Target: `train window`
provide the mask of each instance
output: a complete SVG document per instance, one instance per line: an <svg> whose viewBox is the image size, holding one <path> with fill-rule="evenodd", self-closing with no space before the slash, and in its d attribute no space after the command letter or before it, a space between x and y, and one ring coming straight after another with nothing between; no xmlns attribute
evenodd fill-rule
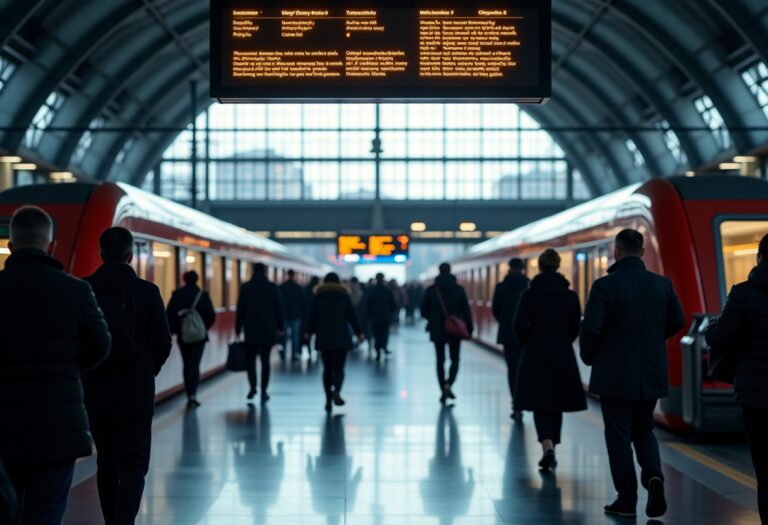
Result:
<svg viewBox="0 0 768 525"><path fill-rule="evenodd" d="M240 265L240 270L241 282L244 283L250 281L252 277L253 273L253 261L242 261Z"/></svg>
<svg viewBox="0 0 768 525"><path fill-rule="evenodd" d="M175 247L166 244L154 242L152 245L152 269L151 276L154 283L159 289L165 303L167 304L171 296L177 285L177 252Z"/></svg>
<svg viewBox="0 0 768 525"><path fill-rule="evenodd" d="M600 246L594 250L594 257L592 263L593 268L592 275L592 281L596 280L606 275L609 265L608 246Z"/></svg>
<svg viewBox="0 0 768 525"><path fill-rule="evenodd" d="M492 302L495 291L495 287L497 280L496 271L497 273L497 267L498 266L494 265L488 268L488 276L487 280L488 286L488 300Z"/></svg>
<svg viewBox="0 0 768 525"><path fill-rule="evenodd" d="M528 277L532 279L534 277L539 273L538 261L538 257L532 257L526 260L526 272Z"/></svg>
<svg viewBox="0 0 768 525"><path fill-rule="evenodd" d="M182 273L185 273L189 271L195 271L202 280L205 274L204 269L204 256L201 252L190 249L183 249L182 252L181 266L183 269Z"/></svg>
<svg viewBox="0 0 768 525"><path fill-rule="evenodd" d="M10 251L8 247L9 239L0 239L0 268L4 268L6 261L10 255Z"/></svg>
<svg viewBox="0 0 768 525"><path fill-rule="evenodd" d="M722 266L723 270L722 281L722 291L725 293L729 292L732 286L747 279L749 273L755 265L759 241L768 231L768 220L734 220L722 222L720 228Z"/></svg>
<svg viewBox="0 0 768 525"><path fill-rule="evenodd" d="M561 264L559 272L571 283L571 289L575 290L576 288L574 280L574 255L572 251L558 253L561 257Z"/></svg>
<svg viewBox="0 0 768 525"><path fill-rule="evenodd" d="M224 306L224 261L222 257L217 255L208 255L206 258L207 262L207 271L208 291L212 301L214 308L220 308Z"/></svg>
<svg viewBox="0 0 768 525"><path fill-rule="evenodd" d="M229 259L227 262L227 273L226 277L228 293L227 302L230 307L236 307L239 293L241 270L239 261L235 259Z"/></svg>
<svg viewBox="0 0 768 525"><path fill-rule="evenodd" d="M497 283L499 283L503 281L509 271L509 267L508 262L503 262L498 265L497 270Z"/></svg>
<svg viewBox="0 0 768 525"><path fill-rule="evenodd" d="M133 253L133 257L131 265L141 279L148 279L148 270L149 246L147 242L143 241L137 241L134 246Z"/></svg>
<svg viewBox="0 0 768 525"><path fill-rule="evenodd" d="M589 278L589 258L587 252L578 252L575 256L576 263L575 265L577 274L575 279L576 285L575 290L579 297L582 310L583 311L585 307L588 294L590 281Z"/></svg>

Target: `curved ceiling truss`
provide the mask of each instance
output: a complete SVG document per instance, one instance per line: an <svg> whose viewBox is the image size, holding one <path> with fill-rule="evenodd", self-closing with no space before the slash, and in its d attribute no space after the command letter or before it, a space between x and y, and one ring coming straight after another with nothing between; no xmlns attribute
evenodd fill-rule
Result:
<svg viewBox="0 0 768 525"><path fill-rule="evenodd" d="M631 182L713 164L739 153L749 153L768 144L768 120L740 76L741 69L759 61L768 62L768 4L754 0L680 0L675 2L635 0L553 0L553 96L548 104L524 108L553 135L596 195ZM209 1L203 0L0 0L0 42L3 54L15 60L16 70L0 93L0 146L10 152L26 152L59 168L69 168L96 179L120 179L140 183L179 131L192 120L191 81L199 83L197 107L201 112L210 102L207 95L209 61ZM54 90L66 95L50 126L73 129L68 132L46 132L34 152L24 150L24 135L40 107ZM694 100L705 95L711 99L728 129L732 145L722 150L694 107ZM676 133L688 165L679 165L665 143L663 133L653 128L666 122ZM86 156L75 166L69 166L84 132L96 122L105 129L96 134ZM640 164L627 147L630 140L645 160Z"/></svg>

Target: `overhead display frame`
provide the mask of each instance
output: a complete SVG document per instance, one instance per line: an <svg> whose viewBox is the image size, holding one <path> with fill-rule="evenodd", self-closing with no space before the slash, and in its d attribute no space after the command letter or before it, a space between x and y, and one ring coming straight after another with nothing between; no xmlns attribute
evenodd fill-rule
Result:
<svg viewBox="0 0 768 525"><path fill-rule="evenodd" d="M337 258L340 262L349 263L405 263L409 257L410 236L403 232L342 232L337 235Z"/></svg>
<svg viewBox="0 0 768 525"><path fill-rule="evenodd" d="M543 103L551 96L551 0L490 0L479 3L468 0L421 1L385 0L374 6L372 1L211 0L211 97L223 102L314 101L498 101L524 103Z"/></svg>

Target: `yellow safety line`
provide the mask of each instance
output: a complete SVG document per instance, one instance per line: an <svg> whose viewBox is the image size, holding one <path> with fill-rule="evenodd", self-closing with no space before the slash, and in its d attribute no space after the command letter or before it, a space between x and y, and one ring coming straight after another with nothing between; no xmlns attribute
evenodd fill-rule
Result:
<svg viewBox="0 0 768 525"><path fill-rule="evenodd" d="M666 443L667 446L681 453L691 459L717 472L754 491L757 491L757 482L755 478L744 473L734 468L728 466L702 452L698 451L687 445L682 443Z"/></svg>

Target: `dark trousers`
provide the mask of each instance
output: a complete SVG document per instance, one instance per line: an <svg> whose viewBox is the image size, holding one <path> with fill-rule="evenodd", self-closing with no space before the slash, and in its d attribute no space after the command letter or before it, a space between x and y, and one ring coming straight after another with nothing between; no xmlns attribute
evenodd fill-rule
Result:
<svg viewBox="0 0 768 525"><path fill-rule="evenodd" d="M438 341L434 342L436 351L437 371L438 380L441 390L446 386L451 386L455 381L458 373L460 356L460 340L450 340L448 341ZM446 343L449 347L450 361L449 375L447 379L445 377L445 351Z"/></svg>
<svg viewBox="0 0 768 525"><path fill-rule="evenodd" d="M271 367L270 362L271 352L272 346L258 346L246 345L247 367L247 374L251 390L255 390L257 386L256 367L256 358L260 356L261 366L261 388L262 392L266 392L268 387L270 376Z"/></svg>
<svg viewBox="0 0 768 525"><path fill-rule="evenodd" d="M388 344L390 325L388 322L380 323L382 322L372 323L373 334L374 338L374 346L377 351L385 350L387 348Z"/></svg>
<svg viewBox="0 0 768 525"><path fill-rule="evenodd" d="M337 350L333 351L322 351L321 354L324 368L323 373L323 382L326 395L328 398L334 390L338 394L341 390L345 376L344 371L347 355L347 351L343 350Z"/></svg>
<svg viewBox="0 0 768 525"><path fill-rule="evenodd" d="M74 460L62 462L43 464L6 464L5 468L8 476L16 492L19 504L21 516L20 525L61 525L65 513L68 495L72 481L74 469Z"/></svg>
<svg viewBox="0 0 768 525"><path fill-rule="evenodd" d="M504 352L508 369L507 377L511 398L514 400L515 391L517 379L517 374L521 351L518 345L510 345L504 344Z"/></svg>
<svg viewBox="0 0 768 525"><path fill-rule="evenodd" d="M749 442L753 464L755 469L758 487L758 503L761 520L763 524L768 524L768 409L763 409L746 407L742 407L743 419Z"/></svg>
<svg viewBox="0 0 768 525"><path fill-rule="evenodd" d="M196 396L197 391L200 381L200 363L205 345L205 341L194 343L179 343L183 364L183 375L186 393L188 397L192 397Z"/></svg>
<svg viewBox="0 0 768 525"><path fill-rule="evenodd" d="M621 400L601 398L601 405L605 429L605 438L608 452L610 468L615 488L621 501L632 505L636 504L638 487L633 457L633 448L642 471L641 476L642 485L647 488L648 481L655 476L664 479L661 468L661 462L658 443L654 434L653 413L657 400Z"/></svg>
<svg viewBox="0 0 768 525"><path fill-rule="evenodd" d="M127 415L116 412L99 415L91 415L91 430L97 450L97 481L102 511L106 525L119 524L133 524L139 511L145 484L145 477L149 467L151 443L152 419L151 410L142 416L135 414Z"/></svg>
<svg viewBox="0 0 768 525"><path fill-rule="evenodd" d="M285 330L282 339L282 355L285 356L288 349L288 341L290 335L291 349L291 355L293 359L297 358L301 355L303 346L302 321L301 319L285 319Z"/></svg>
<svg viewBox="0 0 768 525"><path fill-rule="evenodd" d="M561 440L561 435L563 416L562 412L544 412L534 411L534 420L539 442L543 442L545 440L552 440L555 445L559 444Z"/></svg>

